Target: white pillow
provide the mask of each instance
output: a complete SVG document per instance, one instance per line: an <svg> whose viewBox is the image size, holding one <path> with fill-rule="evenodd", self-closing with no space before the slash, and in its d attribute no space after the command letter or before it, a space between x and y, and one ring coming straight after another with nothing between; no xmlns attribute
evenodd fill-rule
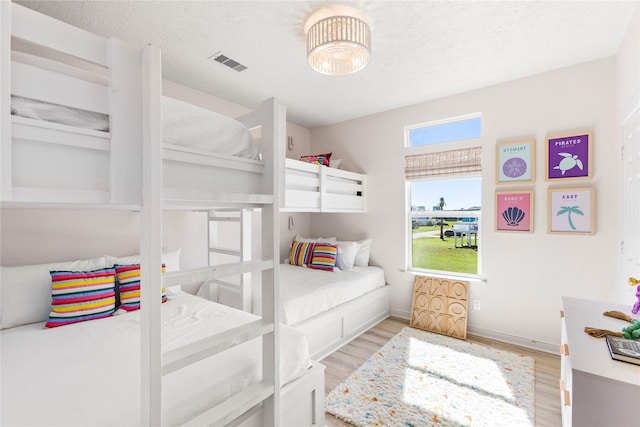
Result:
<svg viewBox="0 0 640 427"><path fill-rule="evenodd" d="M47 321L51 308L51 280L50 271L90 271L110 267L109 261L103 256L91 259L66 262L0 268L1 285L1 328L5 329L18 326Z"/></svg>
<svg viewBox="0 0 640 427"><path fill-rule="evenodd" d="M165 265L165 269L167 272L180 271L180 264L181 248L179 248L175 250L169 250L163 249L162 256L162 261Z"/></svg>
<svg viewBox="0 0 640 427"><path fill-rule="evenodd" d="M331 159L330 162L330 167L333 168L339 169L341 164L343 160L341 159Z"/></svg>
<svg viewBox="0 0 640 427"><path fill-rule="evenodd" d="M174 250L169 250L163 249L161 256L161 261L165 266L165 271L167 272L180 271L180 260L181 248ZM134 264L140 264L140 254L135 255L120 257L106 256L111 263L111 265L119 264L123 265ZM168 295L171 295L181 291L181 286L175 286L166 289Z"/></svg>
<svg viewBox="0 0 640 427"><path fill-rule="evenodd" d="M336 265L342 270L351 270L354 264L356 256L361 246L361 244L357 242L343 241L339 241L338 244L339 248Z"/></svg>
<svg viewBox="0 0 640 427"><path fill-rule="evenodd" d="M334 236L325 238L322 237L318 238L309 238L303 237L298 234L296 234L295 238L294 236L294 241L307 242L323 243L327 243L336 244L337 242L337 237Z"/></svg>
<svg viewBox="0 0 640 427"><path fill-rule="evenodd" d="M163 250L161 257L161 261L165 266L165 271L169 272L176 271L180 270L180 259L181 249L177 249L175 250ZM140 264L140 254L121 257L105 256L113 265L118 264L123 265L136 264Z"/></svg>
<svg viewBox="0 0 640 427"><path fill-rule="evenodd" d="M369 265L370 252L372 241L372 239L366 239L359 242L360 246L359 250L355 258L354 265L357 266L361 266L365 267Z"/></svg>

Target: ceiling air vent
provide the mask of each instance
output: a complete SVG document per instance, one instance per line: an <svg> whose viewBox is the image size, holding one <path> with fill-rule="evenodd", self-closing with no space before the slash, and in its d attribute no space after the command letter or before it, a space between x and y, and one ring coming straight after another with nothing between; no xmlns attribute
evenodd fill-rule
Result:
<svg viewBox="0 0 640 427"><path fill-rule="evenodd" d="M247 67L232 59L224 55L219 51L208 58L220 63L234 70L239 72L244 71Z"/></svg>

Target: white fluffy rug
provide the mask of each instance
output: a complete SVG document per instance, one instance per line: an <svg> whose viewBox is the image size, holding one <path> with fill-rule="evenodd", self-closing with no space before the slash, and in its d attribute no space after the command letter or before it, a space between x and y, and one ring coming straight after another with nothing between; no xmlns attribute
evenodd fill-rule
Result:
<svg viewBox="0 0 640 427"><path fill-rule="evenodd" d="M341 419L358 426L511 426L534 426L534 398L535 364L532 358L444 336L406 327L386 344L346 380L336 387L325 399L325 410Z"/></svg>

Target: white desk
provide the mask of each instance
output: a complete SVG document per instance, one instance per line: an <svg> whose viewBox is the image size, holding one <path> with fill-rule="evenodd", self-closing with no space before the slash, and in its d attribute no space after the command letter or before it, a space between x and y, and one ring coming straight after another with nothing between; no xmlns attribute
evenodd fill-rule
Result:
<svg viewBox="0 0 640 427"><path fill-rule="evenodd" d="M640 427L640 414L638 410L640 403L640 366L612 360L609 354L605 340L592 337L584 332L585 326L616 331L628 326L627 322L601 315L604 311L617 310L638 318L631 314L631 305L627 306L567 297L563 297L561 360L561 397L563 426L589 427L593 426Z"/></svg>

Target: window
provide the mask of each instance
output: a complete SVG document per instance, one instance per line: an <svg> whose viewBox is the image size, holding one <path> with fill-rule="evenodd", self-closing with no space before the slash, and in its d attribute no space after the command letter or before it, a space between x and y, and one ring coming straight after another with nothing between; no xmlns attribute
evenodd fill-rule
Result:
<svg viewBox="0 0 640 427"><path fill-rule="evenodd" d="M407 127L407 146L413 147L477 138L481 137L481 117L476 114L458 117L456 118L443 120L435 122Z"/></svg>
<svg viewBox="0 0 640 427"><path fill-rule="evenodd" d="M474 276L479 273L478 252L480 246L481 194L481 147L467 147L424 153L405 155L405 176L407 188L408 224L408 265L411 270L463 276ZM423 142L426 134L430 135L428 145L447 141L446 148L461 146L453 142L463 135L470 135L453 126L456 122L447 122L449 131L442 133L436 139L432 138L434 132L415 133L412 131L428 129L428 125L406 128L407 147L426 144L422 142L415 144L410 140L415 135ZM478 122L478 130L480 117L474 117ZM439 122L436 127L443 126Z"/></svg>

